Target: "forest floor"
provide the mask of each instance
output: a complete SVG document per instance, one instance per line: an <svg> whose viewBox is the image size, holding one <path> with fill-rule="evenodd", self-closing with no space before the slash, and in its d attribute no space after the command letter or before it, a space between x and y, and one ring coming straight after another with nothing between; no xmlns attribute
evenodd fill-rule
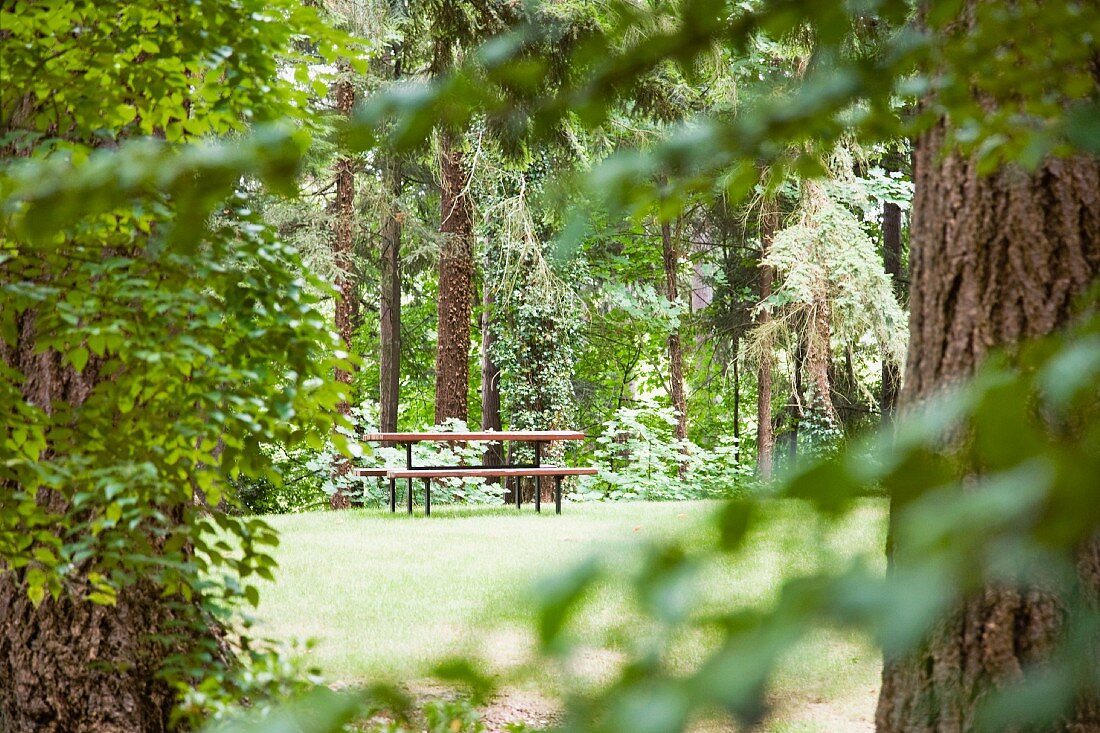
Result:
<svg viewBox="0 0 1100 733"><path fill-rule="evenodd" d="M534 648L532 591L541 580L598 552L611 567L626 571L634 561L628 549L647 539L682 535L688 544L706 541L713 530L706 520L718 504L716 502L566 504L562 516L503 508L434 507L431 519L370 510L271 517L282 538L276 582L262 587L258 633L289 642L315 641L304 654L335 686L382 680L399 683L419 697L450 694L426 675L433 662L452 653L474 653L511 683L482 714L490 730L500 730L508 722L522 720L534 726L555 719L554 694L569 685L599 685L624 657L624 646L603 632L631 618L625 594L611 590L597 595L578 616L585 651L565 670L542 664L518 675ZM718 561L706 569L705 604L767 603L784 579L812 570L839 566L857 555L882 568L886 504L869 498L848 520L827 526L797 501L778 501L736 560ZM854 634L820 629L783 663L776 686L769 694L775 713L763 729L772 733L820 731L871 731L881 659L869 641ZM702 659L705 642L699 638L678 652L677 662L687 670ZM721 722L701 722L699 731L733 730Z"/></svg>

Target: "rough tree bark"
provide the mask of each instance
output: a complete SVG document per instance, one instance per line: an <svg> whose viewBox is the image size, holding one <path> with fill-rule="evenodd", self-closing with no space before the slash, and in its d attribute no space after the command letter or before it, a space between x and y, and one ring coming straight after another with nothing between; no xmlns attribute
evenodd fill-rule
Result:
<svg viewBox="0 0 1100 733"><path fill-rule="evenodd" d="M676 413L677 421L675 428L675 437L679 442L687 439L687 407L684 380L684 362L680 329L678 325L669 335L668 340L670 395L672 406ZM661 222L661 231L666 293L669 302L674 306L679 302L678 276L680 260L679 249L671 231L670 223L666 220ZM686 478L688 466L686 460L680 463L679 469L680 479Z"/></svg>
<svg viewBox="0 0 1100 733"><path fill-rule="evenodd" d="M174 692L157 675L172 650L154 640L154 635L166 633L173 615L159 588L150 583L138 583L120 590L116 606L100 606L73 598L81 595L80 581L55 601L48 595L36 609L20 583L23 570L12 570L0 564L0 730L8 732L64 733L87 730L105 733L156 733L167 730L169 714L174 703ZM38 352L35 347L35 315L29 311L19 318L17 342L12 348L0 341L0 357L27 377L21 388L24 399L50 412L53 404L82 405L100 380L98 358L92 355L82 374L62 364L58 351ZM43 490L38 498L56 512L65 510L60 496Z"/></svg>
<svg viewBox="0 0 1100 733"><path fill-rule="evenodd" d="M445 132L440 135L442 192L441 197L441 231L443 235L439 263L439 290L437 306L438 325L437 335L435 423L440 423L451 418L468 419L469 354L471 343L471 326L474 264L472 234L472 208L469 193L466 189L467 177L464 155L455 136Z"/></svg>
<svg viewBox="0 0 1100 733"><path fill-rule="evenodd" d="M346 352L351 354L358 305L357 280L354 272L353 241L355 218L354 199L355 195L354 162L350 156L340 155L334 166L335 188L335 199L332 205L333 225L333 260L337 270L336 287L338 293L335 305L335 324ZM334 89L336 111L349 118L353 110L355 96L349 70L345 68ZM350 498L338 486L330 501L333 509L344 509L350 507ZM351 371L335 369L335 380L347 384L349 392L354 375ZM338 476L344 476L351 470L351 463L342 457L336 462L335 471ZM351 405L345 401L338 404L338 410L345 415L350 415Z"/></svg>
<svg viewBox="0 0 1100 733"><path fill-rule="evenodd" d="M943 149L947 129L942 122L915 142L915 197L911 231L911 289L910 344L899 406L912 405L971 374L991 349L1050 333L1071 316L1073 300L1100 277L1100 165L1096 159L1047 160L1033 175L1009 168L986 178L978 176L974 160ZM990 588L942 621L918 652L904 658L886 660L876 718L879 733L955 733L972 729L975 710L986 692L1020 676L1022 668L1044 658L1058 638L1064 622L1065 606L1058 598L1038 588ZM1058 731L1100 731L1100 700L1084 699L1073 716L1052 728ZM1100 593L1100 544L1095 542L1082 549L1077 563L1086 592Z"/></svg>
<svg viewBox="0 0 1100 733"><path fill-rule="evenodd" d="M902 219L901 210L898 205L890 202L884 202L882 227L883 239L883 256L885 272L891 277L896 297L900 300L904 293L904 273L902 267L902 245L901 241ZM883 424L890 423L897 402L901 379L900 371L897 366L884 356L882 363L882 387L880 401L880 413Z"/></svg>
<svg viewBox="0 0 1100 733"><path fill-rule="evenodd" d="M773 367L771 349L764 349L761 354L757 372L758 389L757 412L757 474L762 478L770 478L773 468L773 457L775 441L772 412L772 399ZM774 278L774 269L763 263L778 227L778 212L765 205L765 209L760 214L761 262L758 284L758 292L760 303L771 297ZM766 311L761 311L757 317L757 325L766 325L770 319L770 314Z"/></svg>

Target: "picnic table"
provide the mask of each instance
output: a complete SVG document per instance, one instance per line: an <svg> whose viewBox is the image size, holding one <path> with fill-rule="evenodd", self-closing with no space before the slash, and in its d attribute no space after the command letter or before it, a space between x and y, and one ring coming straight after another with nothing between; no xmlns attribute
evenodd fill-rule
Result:
<svg viewBox="0 0 1100 733"><path fill-rule="evenodd" d="M541 460L543 444L555 441L567 441L584 440L585 433L577 431L476 431L472 432L404 432L370 433L363 436L363 441L398 444L405 447L406 463L405 467L355 468L356 475L384 477L389 479L391 513L396 511L396 480L405 478L408 482L407 501L409 514L413 512L412 478L422 478L425 483L425 514L431 516L431 479L473 476L487 478L513 478L515 482L515 503L518 510L521 506L520 482L522 478L547 476L555 479L555 512L561 514L561 483L564 476L575 475L594 475L597 471L593 468L544 465ZM486 442L490 441L528 443L533 445L533 461L529 463L513 463L509 461L501 465L474 464L434 466L414 465L413 445L422 442ZM535 490L535 509L541 513L541 491Z"/></svg>

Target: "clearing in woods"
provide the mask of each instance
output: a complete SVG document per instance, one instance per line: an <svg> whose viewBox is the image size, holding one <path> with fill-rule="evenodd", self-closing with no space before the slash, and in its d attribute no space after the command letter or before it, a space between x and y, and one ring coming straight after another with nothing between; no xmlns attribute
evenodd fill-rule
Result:
<svg viewBox="0 0 1100 733"><path fill-rule="evenodd" d="M703 540L710 529L706 521L716 502L636 502L568 504L562 516L503 508L438 507L431 518L369 510L270 517L283 539L277 551L277 581L263 588L258 613L261 634L288 641L315 640L307 655L333 685L387 679L416 692L441 692L426 680L431 664L452 652L474 650L503 676L530 658L534 612L533 589L546 578L595 553L625 572L633 561L629 549L645 541L680 534L689 544ZM870 499L850 520L835 526L825 525L803 506L793 501L774 502L770 517L735 560L708 568L700 605L767 602L783 580L818 567L839 567L858 554L882 568L886 509L884 501ZM785 661L780 681L770 695L776 710L766 731L871 731L881 659L870 643L857 635L821 628ZM593 598L578 616L585 648L568 671L546 667L513 683L484 714L490 731L517 719L537 725L553 718L552 691L568 684L597 685L621 656L615 641L604 638L604 629L631 618L624 594L612 591ZM688 668L700 660L704 639L686 641L674 662ZM724 730L725 725L703 723L701 730Z"/></svg>

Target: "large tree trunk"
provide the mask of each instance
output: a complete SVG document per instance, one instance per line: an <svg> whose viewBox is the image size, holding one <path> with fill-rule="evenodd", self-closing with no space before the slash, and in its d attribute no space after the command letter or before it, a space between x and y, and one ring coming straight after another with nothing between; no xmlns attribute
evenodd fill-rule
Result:
<svg viewBox="0 0 1100 733"><path fill-rule="evenodd" d="M913 405L971 374L991 349L1050 333L1070 318L1073 300L1100 276L1100 164L1094 159L1049 160L1032 175L1011 167L989 177L978 176L976 162L955 152L944 154L945 127L942 123L915 142L916 195L911 228L911 336L900 406ZM916 654L886 661L876 718L879 733L925 732L954 733L972 729L975 710L988 691L1020 677L1022 669L1046 656L1060 635L1066 607L1058 598L1038 588L990 588L942 621ZM1050 729L1059 731L1100 731L1100 699L1082 700L1075 715ZM1094 543L1084 549L1078 565L1086 592L1100 593L1100 546Z"/></svg>
<svg viewBox="0 0 1100 733"><path fill-rule="evenodd" d="M440 135L441 159L441 231L443 235L439 263L439 289L437 307L438 322L437 335L435 423L440 423L451 418L467 420L468 413L467 394L469 382L469 355L471 343L471 325L474 269L472 231L472 208L469 193L466 188L468 178L463 154L453 134L445 132Z"/></svg>
<svg viewBox="0 0 1100 733"><path fill-rule="evenodd" d="M758 390L757 419L757 475L765 479L770 478L773 467L773 456L775 441L772 412L773 363L771 349L764 349L761 354L757 372ZM773 268L763 264L774 236L778 228L778 213L765 205L760 218L761 262L758 284L758 293L761 304L771 297L774 278ZM765 325L770 319L770 313L763 309L758 316L758 324Z"/></svg>
<svg viewBox="0 0 1100 733"><path fill-rule="evenodd" d="M335 324L346 352L353 353L352 344L358 304L357 283L353 253L354 219L355 215L354 162L349 156L340 155L334 166L335 182L335 200L332 208L334 228L333 246L333 258L337 273L336 286L338 293L335 305ZM349 77L350 72L345 67L342 77L335 87L335 102L337 111L346 116L351 116L354 104L354 88ZM350 501L340 488L337 481L337 488L330 501L333 509L343 509L350 506ZM335 369L335 380L344 383L350 393L354 375L349 371ZM341 478L351 470L350 462L340 457L335 466L336 475ZM351 405L346 401L338 404L338 410L345 415L350 415Z"/></svg>
<svg viewBox="0 0 1100 733"><path fill-rule="evenodd" d="M0 575L0 730L13 733L69 733L75 731L95 731L99 733L157 733L168 729L168 717L175 700L172 689L157 676L170 652L152 636L167 633L172 618L157 586L143 582L120 591L115 607L96 605L64 594L55 601L48 596L36 609L16 581L14 570Z"/></svg>
<svg viewBox="0 0 1100 733"><path fill-rule="evenodd" d="M904 275L902 267L902 244L901 240L902 222L901 208L892 202L884 202L882 227L883 239L883 255L885 272L891 277L895 294L900 300L904 292ZM889 423L897 403L901 380L899 368L884 354L882 358L882 384L880 402L880 413L883 424Z"/></svg>
<svg viewBox="0 0 1100 733"><path fill-rule="evenodd" d="M166 730L174 699L173 690L157 676L172 650L153 638L168 633L173 614L159 587L143 581L120 590L116 607L100 606L77 599L83 592L84 581L74 572L71 583L56 601L48 594L37 608L31 603L20 581L25 570L12 570L0 564L0 731L16 733L65 733L84 730L108 733L154 733ZM100 380L98 358L93 355L81 374L62 364L59 352L36 350L35 314L28 312L19 317L17 343L11 348L0 341L0 358L26 376L21 388L25 400L50 412L55 405L80 406ZM66 510L60 495L42 490L38 499L58 513ZM10 490L0 482L0 491Z"/></svg>
<svg viewBox="0 0 1100 733"><path fill-rule="evenodd" d="M687 409L684 380L684 364L680 330L678 326L669 334L668 341L670 395L672 406L676 413L677 421L675 428L675 436L678 441L685 441L687 437ZM669 221L662 221L661 228L666 294L669 302L674 306L678 304L679 298L678 276L680 259L677 244L672 235ZM688 464L685 459L679 466L680 478L686 478Z"/></svg>
<svg viewBox="0 0 1100 733"><path fill-rule="evenodd" d="M396 206L402 190L402 176L399 163L390 160L385 167L386 192L394 197L394 204L382 223L381 235L380 312L380 431L387 432L396 432L400 395L401 311L401 258L400 253L402 226L402 213Z"/></svg>

